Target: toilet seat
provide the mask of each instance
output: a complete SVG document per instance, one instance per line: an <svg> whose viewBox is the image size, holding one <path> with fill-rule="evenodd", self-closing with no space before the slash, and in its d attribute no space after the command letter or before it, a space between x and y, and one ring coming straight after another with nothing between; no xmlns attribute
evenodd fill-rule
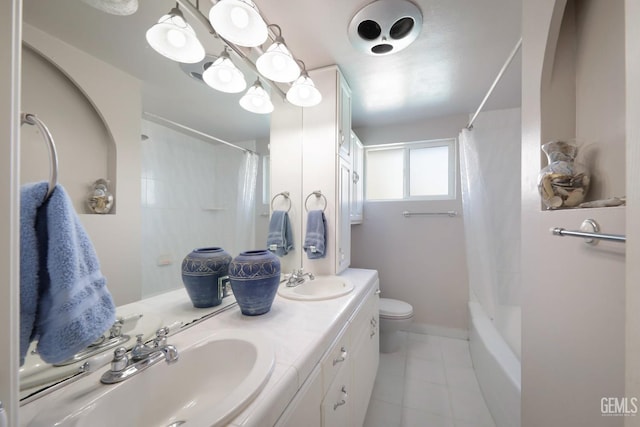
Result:
<svg viewBox="0 0 640 427"><path fill-rule="evenodd" d="M411 305L403 301L392 299L384 298L380 298L379 303L379 312L380 318L393 319L397 320L408 319L413 316L413 309Z"/></svg>

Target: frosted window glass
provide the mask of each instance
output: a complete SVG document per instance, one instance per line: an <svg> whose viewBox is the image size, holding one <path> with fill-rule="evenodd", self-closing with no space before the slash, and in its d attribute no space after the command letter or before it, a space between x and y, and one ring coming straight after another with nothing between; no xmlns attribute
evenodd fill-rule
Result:
<svg viewBox="0 0 640 427"><path fill-rule="evenodd" d="M404 149L391 149L387 150L367 151L366 176L366 189L367 199L374 200L403 199L403 195L404 153Z"/></svg>
<svg viewBox="0 0 640 427"><path fill-rule="evenodd" d="M418 196L446 196L449 192L449 146L438 146L434 147L410 149L409 153L410 159L409 158L410 167L409 194L411 197Z"/></svg>

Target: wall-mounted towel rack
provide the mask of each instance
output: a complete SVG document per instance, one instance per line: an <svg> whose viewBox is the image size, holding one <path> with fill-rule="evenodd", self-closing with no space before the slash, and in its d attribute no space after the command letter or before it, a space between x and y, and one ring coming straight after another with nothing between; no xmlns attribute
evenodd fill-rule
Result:
<svg viewBox="0 0 640 427"><path fill-rule="evenodd" d="M306 198L304 204L305 209L308 213L309 210L307 206L307 203L309 199L313 196L317 198L322 198L324 202L324 206L322 209L323 213L326 209L327 205L328 202L326 198L321 192L320 190L318 190L311 192Z"/></svg>
<svg viewBox="0 0 640 427"><path fill-rule="evenodd" d="M274 202L277 198L281 196L288 201L288 205L287 212L289 212L292 206L291 200L290 198L290 194L287 190L282 192L278 193L272 198L271 203L271 211L275 210L274 207Z"/></svg>
<svg viewBox="0 0 640 427"><path fill-rule="evenodd" d="M42 120L39 119L35 114L29 113L21 113L21 125L27 123L27 124L36 126L40 131L48 147L49 158L51 166L50 171L50 176L48 184L48 191L46 195L47 199L51 195L57 183L58 167L58 160L56 148L53 138L49 130Z"/></svg>
<svg viewBox="0 0 640 427"><path fill-rule="evenodd" d="M602 233L599 233L599 225L592 219L586 219L582 224L579 231L569 230L559 227L555 227L550 230L552 235L564 237L562 236L578 237L586 239L585 243L593 245L597 244L601 240L625 243L626 241L626 236L622 235Z"/></svg>
<svg viewBox="0 0 640 427"><path fill-rule="evenodd" d="M404 211L403 210L402 215L406 218L413 216L443 216L454 217L458 215L457 211L435 212L416 212Z"/></svg>

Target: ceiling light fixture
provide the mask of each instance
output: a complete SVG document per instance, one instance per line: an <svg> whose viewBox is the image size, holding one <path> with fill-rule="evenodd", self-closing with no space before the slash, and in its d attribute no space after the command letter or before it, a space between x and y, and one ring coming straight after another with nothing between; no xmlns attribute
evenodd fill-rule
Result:
<svg viewBox="0 0 640 427"><path fill-rule="evenodd" d="M138 8L138 0L81 0L85 3L93 7L109 14L123 16L130 15L136 12Z"/></svg>
<svg viewBox="0 0 640 427"><path fill-rule="evenodd" d="M302 66L302 70L300 76L294 82L287 92L286 98L291 104L302 107L309 107L314 106L320 103L322 99L322 96L320 92L315 86L312 80L307 73L304 62L298 61Z"/></svg>
<svg viewBox="0 0 640 427"><path fill-rule="evenodd" d="M161 17L158 22L149 29L146 33L146 37L147 41L152 48L162 55L174 61L186 63L195 63L201 61L205 56L205 52L204 48L198 39L193 29L186 21L177 4L168 14Z"/></svg>
<svg viewBox="0 0 640 427"><path fill-rule="evenodd" d="M219 0L210 10L209 15L209 19L212 26L221 37L237 45L248 47L255 47L264 43L268 37L267 25L263 19L256 5L250 0Z"/></svg>
<svg viewBox="0 0 640 427"><path fill-rule="evenodd" d="M199 0L178 0L175 7L147 32L147 40L152 47L164 56L181 63L182 69L190 76L217 90L229 93L242 92L247 86L244 74L231 59L232 51L235 59L239 58L253 72L260 76L239 101L243 108L254 113L265 114L272 112L274 108L269 95L276 93L293 105L304 107L314 106L322 101L322 96L309 75L303 62L296 59L285 45L280 26L266 23L253 0L210 0L215 4L210 8L208 18L200 11ZM193 29L185 20L180 8L186 11L203 25L207 31L224 44L224 51L218 56L206 54ZM266 51L261 48L268 39L271 44ZM265 91L263 81L269 86L269 92ZM113 2L134 0L103 0Z"/></svg>
<svg viewBox="0 0 640 427"><path fill-rule="evenodd" d="M228 93L237 93L243 91L247 85L244 75L234 64L231 60L226 47L218 58L202 73L202 78L207 85L217 90Z"/></svg>
<svg viewBox="0 0 640 427"><path fill-rule="evenodd" d="M253 86L249 88L245 95L240 99L239 103L245 110L259 114L267 114L272 112L274 108L269 95L263 87L259 79L257 79Z"/></svg>
<svg viewBox="0 0 640 427"><path fill-rule="evenodd" d="M283 38L281 34L281 28L277 25L273 24L268 26L276 28L278 33L272 45L256 60L256 66L259 72L265 77L273 81L285 83L291 82L298 78L301 70L299 66L286 46Z"/></svg>

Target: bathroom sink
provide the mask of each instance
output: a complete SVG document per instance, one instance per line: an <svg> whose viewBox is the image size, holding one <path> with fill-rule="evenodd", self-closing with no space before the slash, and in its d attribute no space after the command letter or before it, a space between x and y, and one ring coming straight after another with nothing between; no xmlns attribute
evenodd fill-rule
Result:
<svg viewBox="0 0 640 427"><path fill-rule="evenodd" d="M173 427L178 426L225 426L234 418L256 397L266 384L272 372L275 360L273 347L267 339L260 335L243 330L224 330L200 335L192 345L181 344L182 334L174 336L173 344L179 349L179 360L169 365L163 360L132 377L114 385L103 385L93 382L78 386L66 391L61 399L57 399L53 408L45 408L27 425L33 427L47 426L68 427L106 427L116 425Z"/></svg>
<svg viewBox="0 0 640 427"><path fill-rule="evenodd" d="M324 300L336 298L346 295L353 291L354 287L352 283L338 276L323 276L317 277L313 280L307 280L303 283L294 287L287 287L285 283L279 287L278 294L282 297L295 300Z"/></svg>

